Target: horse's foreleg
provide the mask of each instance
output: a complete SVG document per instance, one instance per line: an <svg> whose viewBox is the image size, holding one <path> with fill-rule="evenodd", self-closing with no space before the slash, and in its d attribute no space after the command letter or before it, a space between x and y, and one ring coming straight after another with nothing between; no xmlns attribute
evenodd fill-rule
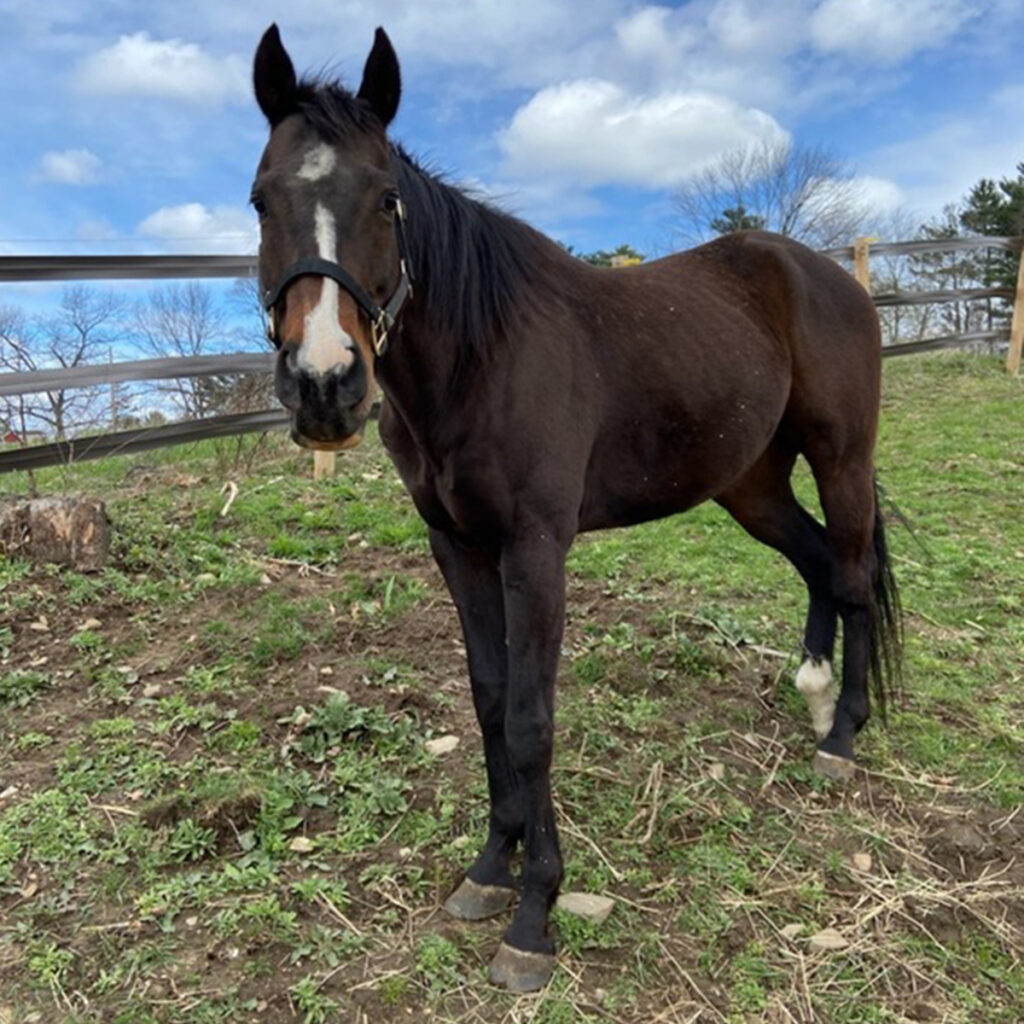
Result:
<svg viewBox="0 0 1024 1024"><path fill-rule="evenodd" d="M562 879L562 865L550 785L554 730L554 685L564 625L565 597L564 548L546 531L538 530L527 540L518 541L505 547L501 560L508 650L509 681L505 723L505 736L511 765L515 771L524 817L523 895L519 906L491 968L491 979L516 991L532 991L545 985L554 967L554 943L548 931L548 917Z"/></svg>
<svg viewBox="0 0 1024 1024"><path fill-rule="evenodd" d="M497 557L468 547L441 531L430 531L431 547L457 608L463 630L474 703L483 736L491 805L488 834L484 848L469 870L466 878L445 902L445 910L462 920L479 920L498 914L512 905L516 895L509 867L510 857L523 835L523 811L516 777L509 760L505 737L506 695L508 672L503 591Z"/></svg>

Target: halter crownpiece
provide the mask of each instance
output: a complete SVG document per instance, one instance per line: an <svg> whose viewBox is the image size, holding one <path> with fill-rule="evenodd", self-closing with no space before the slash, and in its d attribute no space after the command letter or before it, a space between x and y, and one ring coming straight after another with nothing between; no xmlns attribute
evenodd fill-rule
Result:
<svg viewBox="0 0 1024 1024"><path fill-rule="evenodd" d="M346 290L369 321L374 351L378 358L383 356L387 350L389 335L396 323L403 307L412 295L412 277L408 270L405 228L406 210L404 203L399 198L395 208L395 227L399 256L400 278L393 293L383 306L378 305L363 287L339 263L319 258L300 260L290 266L282 275L274 287L266 290L263 296L264 307L268 314L267 334L269 339L276 344L278 340L275 307L285 289L296 278L309 275L330 278Z"/></svg>

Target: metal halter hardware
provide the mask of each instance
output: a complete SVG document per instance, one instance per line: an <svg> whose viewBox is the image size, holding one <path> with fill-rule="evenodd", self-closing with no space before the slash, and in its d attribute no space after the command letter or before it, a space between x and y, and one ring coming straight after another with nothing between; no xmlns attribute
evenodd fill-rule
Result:
<svg viewBox="0 0 1024 1024"><path fill-rule="evenodd" d="M398 198L394 219L399 255L400 278L394 292L383 306L378 305L366 291L339 263L319 258L300 260L290 266L282 275L274 287L263 292L263 304L268 314L267 333L270 341L277 343L277 319L275 309L277 303L287 286L298 277L310 275L330 278L346 290L369 321L374 351L378 358L383 356L387 350L389 335L395 325L405 303L412 295L412 277L408 270L405 229L406 208Z"/></svg>

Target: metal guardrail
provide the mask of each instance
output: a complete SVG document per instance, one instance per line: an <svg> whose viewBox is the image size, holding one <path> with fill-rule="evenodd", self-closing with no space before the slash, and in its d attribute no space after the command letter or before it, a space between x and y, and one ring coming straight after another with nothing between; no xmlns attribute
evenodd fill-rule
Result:
<svg viewBox="0 0 1024 1024"><path fill-rule="evenodd" d="M200 278L240 278L255 277L258 259L254 256L216 255L147 255L75 256L6 256L0 256L0 282L28 282L66 280L98 280Z"/></svg>
<svg viewBox="0 0 1024 1024"><path fill-rule="evenodd" d="M286 428L290 423L290 414L284 410L266 410L213 417L200 420L137 428L100 435L20 448L0 452L0 473L62 465L110 456L130 454L182 443Z"/></svg>
<svg viewBox="0 0 1024 1024"><path fill-rule="evenodd" d="M174 357L49 369L0 374L0 398L70 388L79 388L145 380L174 379L247 373L273 372L275 354L271 352L259 353L237 353L187 357Z"/></svg>

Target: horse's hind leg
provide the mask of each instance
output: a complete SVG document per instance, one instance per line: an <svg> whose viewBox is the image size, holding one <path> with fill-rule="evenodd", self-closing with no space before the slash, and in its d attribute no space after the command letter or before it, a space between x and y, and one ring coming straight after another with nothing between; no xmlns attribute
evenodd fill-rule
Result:
<svg viewBox="0 0 1024 1024"><path fill-rule="evenodd" d="M873 634L873 602L880 571L875 545L876 503L872 469L868 457L851 464L831 465L824 470L816 464L812 452L811 459L825 516L828 541L835 565L832 582L832 593L843 624L843 651L842 684L831 729L820 743L814 766L831 777L848 778L853 772L854 738L867 721L870 713L868 679L872 661L872 644L878 640Z"/></svg>
<svg viewBox="0 0 1024 1024"><path fill-rule="evenodd" d="M808 588L809 602L803 645L806 656L796 676L796 685L806 700L818 740L823 739L831 731L836 703L836 687L831 673L837 622L837 609L832 593L832 557L828 547L825 529L799 504L791 489L790 478L796 454L776 440L747 473L717 500L752 536L782 553L797 569Z"/></svg>

